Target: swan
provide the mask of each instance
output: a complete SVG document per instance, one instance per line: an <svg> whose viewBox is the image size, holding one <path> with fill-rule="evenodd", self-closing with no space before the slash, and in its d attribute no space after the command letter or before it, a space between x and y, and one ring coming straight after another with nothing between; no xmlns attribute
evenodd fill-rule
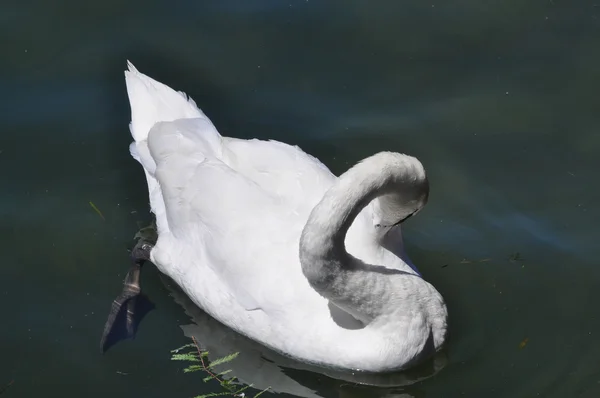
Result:
<svg viewBox="0 0 600 398"><path fill-rule="evenodd" d="M114 303L102 337L104 341L121 306L128 301L128 322L133 310L130 300L140 294L139 277L141 264L148 260L176 283L193 302L221 323L273 350L297 360L327 368L380 372L403 370L431 357L443 347L447 333L447 308L441 294L423 278L404 251L400 224L420 211L428 200L429 186L424 167L418 159L401 153L381 152L364 159L336 178L323 163L296 147L276 141L245 140L221 136L209 119L189 97L141 73L128 61L125 79L131 110L131 155L142 165L147 181L150 205L156 223L157 237L155 243L141 239L132 252L133 266L126 278L122 295Z"/></svg>

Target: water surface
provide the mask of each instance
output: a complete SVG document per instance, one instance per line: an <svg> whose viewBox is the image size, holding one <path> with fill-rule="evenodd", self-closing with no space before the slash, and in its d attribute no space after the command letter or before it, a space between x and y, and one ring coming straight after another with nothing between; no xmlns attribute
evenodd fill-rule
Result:
<svg viewBox="0 0 600 398"><path fill-rule="evenodd" d="M127 250L137 229L150 221L143 172L129 156L129 111L122 74L127 58L147 74L191 95L224 135L275 139L299 145L339 174L360 159L380 150L403 151L419 157L428 169L432 189L428 208L405 225L409 256L447 298L451 319L446 365L440 372L409 387L371 389L342 384L306 371L285 370L287 377L323 397L401 396L424 397L597 397L600 393L600 320L595 310L600 274L596 261L600 194L596 178L600 165L600 116L597 97L600 84L600 7L589 1L500 2L455 1L450 4L361 0L315 1L106 1L91 3L30 1L5 3L0 16L2 59L0 63L0 176L3 186L0 205L3 263L0 272L0 309L4 317L0 329L0 386L15 380L5 396L187 397L215 390L215 385L202 383L201 376L182 374L182 363L171 362L169 350L190 341L180 326L193 322L153 267L144 268L143 288L157 307L143 321L136 339L118 344L103 356L97 347L106 314L127 269Z"/></svg>

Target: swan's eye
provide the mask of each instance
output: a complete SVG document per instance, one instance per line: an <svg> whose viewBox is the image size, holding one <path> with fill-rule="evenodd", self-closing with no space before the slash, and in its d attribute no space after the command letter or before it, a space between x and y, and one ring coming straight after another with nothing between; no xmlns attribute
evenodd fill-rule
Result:
<svg viewBox="0 0 600 398"><path fill-rule="evenodd" d="M380 223L374 225L375 228L381 228L383 227L388 228L392 228L398 225L399 225L417 213L417 211L415 211L409 214L399 221L393 224L389 225L385 225L379 224Z"/></svg>

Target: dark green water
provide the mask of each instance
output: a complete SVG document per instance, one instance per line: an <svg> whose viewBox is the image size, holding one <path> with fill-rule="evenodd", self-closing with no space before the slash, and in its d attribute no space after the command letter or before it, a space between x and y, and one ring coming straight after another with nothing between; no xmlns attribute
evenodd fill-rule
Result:
<svg viewBox="0 0 600 398"><path fill-rule="evenodd" d="M428 169L432 188L429 206L404 227L409 253L422 272L445 296L452 316L446 366L435 375L410 386L389 389L356 387L305 371L285 370L287 376L324 397L600 397L600 317L596 310L600 285L597 257L600 150L600 6L591 1L460 1L446 2L341 0L337 1L106 1L89 3L74 1L10 0L0 5L0 155L2 264L0 268L0 388L14 379L2 397L188 397L218 389L202 382L202 375L182 374L183 364L170 361L169 350L189 342L180 326L193 323L152 266L144 268L143 288L157 308L145 318L135 340L122 342L101 356L98 345L105 317L128 266L127 250L136 230L150 221L143 172L129 156L129 111L122 73L128 58L142 71L191 95L224 135L275 139L300 145L339 173L358 160L380 150L402 151L418 156ZM226 352L230 334L204 320L198 326ZM249 376L261 374L257 348L236 370ZM89 205L90 200L103 213L104 220Z"/></svg>

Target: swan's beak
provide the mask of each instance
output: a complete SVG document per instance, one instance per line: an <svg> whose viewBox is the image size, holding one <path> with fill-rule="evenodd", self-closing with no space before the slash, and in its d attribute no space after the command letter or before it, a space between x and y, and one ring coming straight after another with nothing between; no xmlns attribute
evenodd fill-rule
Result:
<svg viewBox="0 0 600 398"><path fill-rule="evenodd" d="M410 213L402 219L391 226L392 227L394 227L401 224L413 216L419 211L417 210L416 210L411 213Z"/></svg>

